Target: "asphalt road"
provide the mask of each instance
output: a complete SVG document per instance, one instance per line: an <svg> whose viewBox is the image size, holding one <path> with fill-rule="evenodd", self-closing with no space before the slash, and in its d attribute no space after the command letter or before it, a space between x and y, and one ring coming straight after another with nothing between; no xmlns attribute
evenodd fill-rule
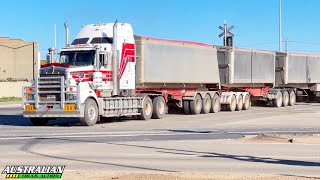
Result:
<svg viewBox="0 0 320 180"><path fill-rule="evenodd" d="M320 104L305 103L286 108L254 107L250 111L235 112L222 112L215 114L192 116L188 116L180 114L168 114L165 119L144 121L131 119L104 120L93 127L81 126L76 119L60 119L56 121L50 122L49 126L39 127L32 126L28 120L22 118L20 108L15 105L0 105L0 160L0 168L6 165L35 164L62 164L67 166L66 170L136 171L185 172L213 172L246 173L281 174L308 177L320 177L320 143L269 143L245 142L241 140L242 136L260 134L320 134Z"/></svg>

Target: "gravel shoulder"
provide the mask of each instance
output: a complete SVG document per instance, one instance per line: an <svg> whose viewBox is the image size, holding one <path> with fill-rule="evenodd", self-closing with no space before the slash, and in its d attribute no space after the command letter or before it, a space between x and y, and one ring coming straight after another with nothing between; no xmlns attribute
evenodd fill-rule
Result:
<svg viewBox="0 0 320 180"><path fill-rule="evenodd" d="M152 180L150 179L163 180L219 180L223 179L234 180L249 180L247 179L254 180L305 180L318 179L315 177L296 176L278 175L258 174L254 174L248 173L250 174L232 173L152 173L140 172L136 173L128 172L119 172L97 171L68 171L63 174L63 179L71 179L69 180L78 179L85 179L108 180L141 180L145 179Z"/></svg>
<svg viewBox="0 0 320 180"><path fill-rule="evenodd" d="M282 135L274 134L263 134L259 135L252 135L246 136L243 138L239 140L243 142L258 143L285 143L304 144L320 144L320 135L318 134L286 134Z"/></svg>

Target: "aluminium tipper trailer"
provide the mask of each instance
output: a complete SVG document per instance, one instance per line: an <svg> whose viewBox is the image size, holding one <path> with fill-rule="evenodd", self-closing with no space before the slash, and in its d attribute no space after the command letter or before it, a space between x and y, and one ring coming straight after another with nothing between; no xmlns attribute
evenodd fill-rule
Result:
<svg viewBox="0 0 320 180"><path fill-rule="evenodd" d="M260 100L271 102L272 106L278 107L290 105L294 105L295 101L295 96L294 92L290 89L277 88L275 85L275 65L276 53L272 51L261 50L253 49L249 49L233 47L218 47L218 57L220 73L220 77L222 89L229 91L241 90L244 91L249 92L253 101Z"/></svg>
<svg viewBox="0 0 320 180"><path fill-rule="evenodd" d="M183 108L186 114L199 114L202 108L202 113L215 112L220 111L221 105L226 106L228 110L232 111L237 110L248 109L249 105L248 101L249 95L245 92L237 92L229 93L228 98L226 92L220 93L220 81L216 47L200 43L187 42L183 41L167 40L145 37L135 36L136 50L137 54L136 75L136 84L138 93L148 93L153 92L162 94L166 101L170 101Z"/></svg>
<svg viewBox="0 0 320 180"><path fill-rule="evenodd" d="M276 67L276 86L286 88L295 88L296 93L298 97L308 97L312 101L314 97L319 103L320 101L320 54L295 53L291 52L289 53L277 52Z"/></svg>

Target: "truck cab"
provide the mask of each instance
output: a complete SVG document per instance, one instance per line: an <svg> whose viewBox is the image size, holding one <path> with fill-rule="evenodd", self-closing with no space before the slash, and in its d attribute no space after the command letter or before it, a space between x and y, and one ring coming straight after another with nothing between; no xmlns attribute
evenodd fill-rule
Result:
<svg viewBox="0 0 320 180"><path fill-rule="evenodd" d="M133 32L131 25L126 23L115 23L105 23L84 25L70 45L68 40L69 32L68 24L65 24L66 30L66 46L60 50L58 62L53 62L53 51L49 49L50 57L47 64L41 66L39 76L32 84L31 86L23 88L23 116L31 119L32 123L36 125L43 125L47 123L49 119L54 119L60 117L76 117L82 119L87 117L86 124L91 125L100 118L95 115L90 123L90 114L85 113L86 101L95 102L94 108L100 111L103 98L114 97L124 95L130 95L131 90L135 89L135 48Z"/></svg>

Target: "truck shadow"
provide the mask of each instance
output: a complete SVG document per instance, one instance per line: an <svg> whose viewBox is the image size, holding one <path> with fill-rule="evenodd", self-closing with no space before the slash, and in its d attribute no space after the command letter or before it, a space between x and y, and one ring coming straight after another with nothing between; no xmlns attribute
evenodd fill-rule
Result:
<svg viewBox="0 0 320 180"><path fill-rule="evenodd" d="M23 116L21 115L0 115L0 125L7 126L33 126L33 125L28 118L23 118ZM46 126L47 127L52 127L57 126L61 127L78 126L86 126L82 124L81 124L78 118L59 118L55 120L50 120ZM136 117L121 117L119 118L102 118L96 123L99 124L103 124L118 123L130 121L143 121L145 120L140 120Z"/></svg>
<svg viewBox="0 0 320 180"><path fill-rule="evenodd" d="M32 124L28 118L23 118L23 116L21 115L0 115L0 125L9 126L32 126ZM81 126L78 119L73 119L69 118L61 119L63 118L52 121L49 121L48 125L45 126Z"/></svg>

